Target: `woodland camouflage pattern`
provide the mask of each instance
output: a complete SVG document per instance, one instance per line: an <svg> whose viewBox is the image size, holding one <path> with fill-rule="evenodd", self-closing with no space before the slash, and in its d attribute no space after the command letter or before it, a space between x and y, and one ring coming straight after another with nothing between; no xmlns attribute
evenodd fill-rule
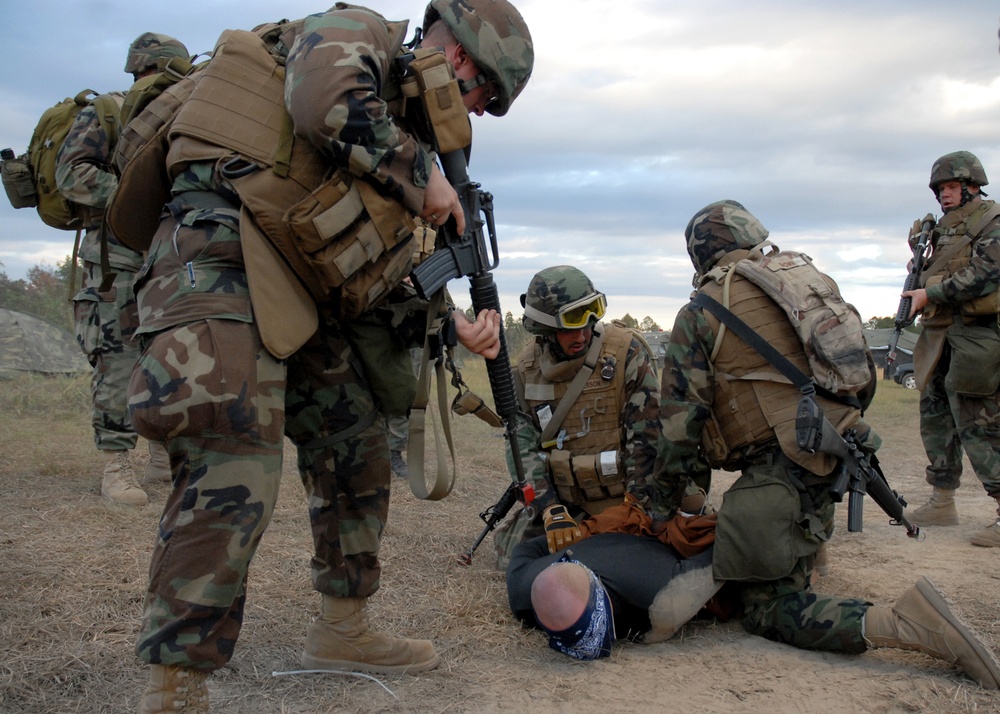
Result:
<svg viewBox="0 0 1000 714"><path fill-rule="evenodd" d="M496 86L499 93L498 100L487 105L486 111L496 116L503 116L524 87L530 77L534 62L533 44L527 27L517 10L505 0L480 0L475 6L466 0L432 0L427 8L423 24L424 31L438 18L445 22L457 40L469 53L476 63Z"/></svg>
<svg viewBox="0 0 1000 714"><path fill-rule="evenodd" d="M939 183L951 180L965 181L980 186L985 186L989 184L984 168L978 158L970 152L960 151L944 155L936 161L932 167L929 187L934 191Z"/></svg>
<svg viewBox="0 0 1000 714"><path fill-rule="evenodd" d="M356 350L345 334L349 323L337 322L332 305L320 305L320 330L287 361L276 360L263 348L251 305L239 234L237 199L210 163L195 163L176 177L167 209L137 284L142 338L148 345L134 374L129 397L133 418L141 434L166 441L175 485L164 510L136 650L143 661L215 670L231 658L243 617L247 568L273 509L280 478L282 435L297 443L299 470L307 492L315 549L311 567L314 589L330 596L366 598L379 589L379 544L388 510L390 480L389 453L377 403ZM287 52L285 98L296 140L308 140L336 166L346 168L419 213L434 157L391 117L385 101L400 94L390 66L406 25L387 25L377 13L351 7L285 24L276 52Z"/></svg>
<svg viewBox="0 0 1000 714"><path fill-rule="evenodd" d="M589 278L580 270L572 266L554 266L541 271L533 277L523 298L524 304L553 317L557 316L561 308L591 295L597 296L598 292ZM537 335L553 335L555 330L524 315L521 320L528 331Z"/></svg>
<svg viewBox="0 0 1000 714"><path fill-rule="evenodd" d="M802 518L810 525L796 544L797 552L805 552L789 575L778 580L741 583L745 607L743 624L749 632L804 648L854 653L867 649L861 630L862 617L869 604L861 600L839 598L813 593L808 585L816 548L832 534L834 507L829 495L829 480L805 471L782 454L775 440L772 447L760 445L769 456L764 460L744 463L741 470L750 479L758 471L769 473L773 477L802 484ZM666 518L677 510L688 478L703 485L712 473L701 451L702 429L712 416L716 376L710 360L716 337L702 309L690 303L679 311L672 330L661 381L660 410L662 430L653 477L656 488L649 511ZM755 246L768 235L757 219L734 201L712 203L694 215L686 232L692 262L699 273L709 269L728 251ZM724 341L722 349L740 349L732 339Z"/></svg>
<svg viewBox="0 0 1000 714"><path fill-rule="evenodd" d="M685 230L688 252L696 271L696 278L711 269L725 253L741 248L751 248L766 240L769 234L760 221L736 201L726 200L708 205L692 217Z"/></svg>
<svg viewBox="0 0 1000 714"><path fill-rule="evenodd" d="M945 275L940 283L925 288L929 304L925 311L934 313L934 321L923 320L924 328L919 337L914 355L916 363L933 358L932 343L943 342L943 350L920 397L920 431L929 464L926 469L926 482L935 487L951 490L959 488L963 466L963 453L967 454L975 474L991 497L1000 495L1000 391L986 396L959 395L945 386L954 355L947 338L949 326L961 310L961 304L995 292L1000 284L1000 219L994 219L982 232L970 247L971 257L965 267ZM960 240L965 233L994 202L977 200L949 211L939 221L932 238L936 247L942 243L942 232L946 233L949 243ZM997 329L996 315L983 315L963 321Z"/></svg>
<svg viewBox="0 0 1000 714"><path fill-rule="evenodd" d="M140 72L152 66L161 66L173 58L190 59L190 54L184 44L178 40L167 35L147 32L139 36L130 46L124 70L127 74Z"/></svg>
<svg viewBox="0 0 1000 714"><path fill-rule="evenodd" d="M656 447L660 434L658 393L659 386L652 359L642 343L634 337L629 345L624 367L624 393L627 399L620 407L622 434L621 446L628 491L643 505L648 504L655 490L649 481L656 455ZM518 445L528 481L534 486L538 512L555 499L555 495L549 486L545 464L541 457L540 439L542 430L536 415L519 413L517 435ZM520 510L497 531L496 542L499 567L506 568L514 548L524 540L543 533L540 522L532 522ZM508 466L513 478L513 464L508 453ZM627 329L608 324L605 329ZM575 509L575 516L584 515L582 509ZM535 345L529 344L525 350L538 349ZM547 340L540 349L549 350Z"/></svg>
<svg viewBox="0 0 1000 714"><path fill-rule="evenodd" d="M92 385L92 422L97 448L104 450L134 449L137 439L130 425L127 404L127 385L139 353L134 337L138 326L138 317L132 282L142 262L142 255L120 244L111 234L107 234L109 264L116 274L112 287L104 293L99 290L104 277L100 263L100 216L117 184L116 176L107 169L113 148L93 106L87 106L78 114L57 157L56 178L59 190L69 200L94 209L79 248L79 256L83 263L82 289L74 298L74 318L77 341L93 368ZM123 94L116 92L111 95L120 107Z"/></svg>

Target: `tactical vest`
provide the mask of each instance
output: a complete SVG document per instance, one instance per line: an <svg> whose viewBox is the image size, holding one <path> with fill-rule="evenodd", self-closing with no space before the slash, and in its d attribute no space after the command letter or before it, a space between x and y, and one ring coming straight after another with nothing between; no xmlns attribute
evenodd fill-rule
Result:
<svg viewBox="0 0 1000 714"><path fill-rule="evenodd" d="M411 270L417 242L413 236L416 222L401 202L380 195L374 187L343 169L330 173L330 162L308 141L293 140L291 122L284 105L284 66L257 34L240 31L226 31L219 40L212 60L198 75L196 84L170 125L167 167L172 177L194 162L216 162L220 177L231 185L255 222L318 303L332 303L339 316L352 318L380 302ZM400 51L406 23L388 23L389 57Z"/></svg>
<svg viewBox="0 0 1000 714"><path fill-rule="evenodd" d="M561 501L582 506L592 514L621 502L627 481L622 450L622 413L625 403L625 366L633 332L627 328L610 324L594 327L603 331L604 337L598 360L582 392L559 427L567 433L563 444L541 449L547 454L546 464L550 479ZM536 419L540 409L554 413L583 364L584 356L568 362L556 363L549 351L537 343L532 343L523 351L516 368L524 390L524 400Z"/></svg>
<svg viewBox="0 0 1000 714"><path fill-rule="evenodd" d="M702 432L702 447L711 467L738 471L752 458L757 448L777 439L777 444L789 459L816 475L829 475L836 465L835 458L827 454L810 454L798 448L794 430L796 411L802 393L755 349L728 330L715 348L713 361L715 393L710 416ZM784 311L758 287L740 275L735 275L730 283L729 309L805 374L810 374L808 360L799 337ZM860 409L817 396L826 416L841 434L860 418ZM699 290L721 302L723 286L716 282L707 282ZM719 335L721 322L706 310L704 315L715 335Z"/></svg>
<svg viewBox="0 0 1000 714"><path fill-rule="evenodd" d="M925 288L939 284L971 264L975 241L996 219L995 201L982 201L950 212L943 216L936 226L931 239L934 249L920 281L920 287ZM1000 313L1000 290L957 305L937 303L928 303L920 320L924 327L946 327L952 323L956 312L966 316L987 315Z"/></svg>

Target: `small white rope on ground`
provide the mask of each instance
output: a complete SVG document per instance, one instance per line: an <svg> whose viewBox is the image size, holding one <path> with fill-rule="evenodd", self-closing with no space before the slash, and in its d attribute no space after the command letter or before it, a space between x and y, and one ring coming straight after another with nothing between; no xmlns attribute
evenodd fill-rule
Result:
<svg viewBox="0 0 1000 714"><path fill-rule="evenodd" d="M276 677L303 674L334 674L364 678L375 682L391 695L398 700L398 696L380 680L373 676L364 673L334 670L327 670L309 669L307 670L297 670L278 672L280 671L272 671L272 677Z"/></svg>

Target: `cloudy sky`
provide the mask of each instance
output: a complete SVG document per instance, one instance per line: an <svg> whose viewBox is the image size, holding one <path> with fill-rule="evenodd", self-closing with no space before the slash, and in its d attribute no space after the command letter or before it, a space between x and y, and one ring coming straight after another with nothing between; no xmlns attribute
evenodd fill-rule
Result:
<svg viewBox="0 0 1000 714"><path fill-rule="evenodd" d="M496 276L504 309L519 314L517 299L536 270L559 263L577 264L608 295L610 315L650 316L666 329L690 292L691 271L682 234L691 214L712 201L728 198L742 202L765 224L778 246L803 250L836 279L864 318L895 314L908 256L904 238L913 219L940 211L926 183L935 158L958 149L977 153L990 175L1000 175L1000 59L997 32L1000 4L983 0L839 0L835 3L805 0L519 0L518 5L535 39L536 65L532 80L506 118L473 118L475 138L470 175L494 195L502 260ZM1 0L0 15L0 144L24 151L38 116L50 105L87 87L100 91L126 88L131 80L122 70L129 42L146 30L179 37L193 51L209 51L221 31L324 10L324 2L240 0L174 0L168 3L136 3L132 0ZM31 209L15 210L0 198L0 269L16 279L40 261L53 265L71 252L73 234L45 227ZM367 4L392 19L420 20L424 6L411 0L374 0ZM469 302L463 283L452 287L458 302Z"/></svg>

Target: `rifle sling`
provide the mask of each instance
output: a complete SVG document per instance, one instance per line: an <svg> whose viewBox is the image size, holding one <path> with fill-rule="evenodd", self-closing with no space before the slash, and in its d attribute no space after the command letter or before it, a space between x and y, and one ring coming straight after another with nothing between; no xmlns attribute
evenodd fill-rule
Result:
<svg viewBox="0 0 1000 714"><path fill-rule="evenodd" d="M432 428L435 434L435 447L437 470L433 486L428 491L424 476L426 419L430 397L430 354L429 337L438 319L451 319L445 307L445 291L442 287L431 299L428 311L427 325L415 398L410 411L408 428L409 432L407 447L407 466L411 491L418 499L435 501L443 499L453 490L457 475L454 445L450 425L446 380L443 354L436 360L433 368L437 379L438 412L441 416L442 428L451 459L451 468L449 468L442 450L433 409L430 410Z"/></svg>
<svg viewBox="0 0 1000 714"><path fill-rule="evenodd" d="M861 409L860 401L854 396L846 397L832 393L817 386L814 381L768 343L755 331L741 319L720 303L706 294L699 292L692 301L692 303L710 312L745 342L752 347L805 395L818 394L830 399Z"/></svg>
<svg viewBox="0 0 1000 714"><path fill-rule="evenodd" d="M599 355L603 345L604 334L595 327L593 338L582 367L573 380L557 406L556 410L543 430L540 439L540 443L544 443L552 439L584 389L587 382L597 365Z"/></svg>

